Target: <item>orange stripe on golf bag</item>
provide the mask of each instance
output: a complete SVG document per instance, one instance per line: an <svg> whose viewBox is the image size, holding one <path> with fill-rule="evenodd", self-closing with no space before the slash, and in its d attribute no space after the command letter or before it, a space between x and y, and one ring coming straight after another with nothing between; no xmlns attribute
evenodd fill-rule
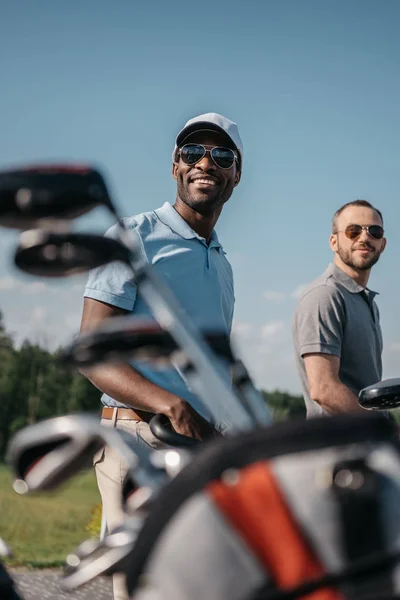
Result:
<svg viewBox="0 0 400 600"><path fill-rule="evenodd" d="M302 535L286 503L273 474L265 461L250 466L240 471L238 483L232 484L221 481L213 482L206 489L216 504L258 557L279 588L288 589L298 585L309 579L323 575L324 569ZM343 596L333 589L320 589L307 596L311 600L343 600Z"/></svg>

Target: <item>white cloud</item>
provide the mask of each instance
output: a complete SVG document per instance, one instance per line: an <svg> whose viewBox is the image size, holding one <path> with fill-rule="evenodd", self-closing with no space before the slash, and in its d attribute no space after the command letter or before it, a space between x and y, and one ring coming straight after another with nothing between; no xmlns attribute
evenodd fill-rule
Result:
<svg viewBox="0 0 400 600"><path fill-rule="evenodd" d="M261 325L255 324L251 335L247 338L238 338L237 345L238 356L242 359L254 382L259 388L270 390L277 388L298 394L301 390L301 385L296 371L293 348L288 321L272 320Z"/></svg>
<svg viewBox="0 0 400 600"><path fill-rule="evenodd" d="M284 329L284 321L273 321L261 327L260 334L261 337L264 341L274 339L276 335Z"/></svg>
<svg viewBox="0 0 400 600"><path fill-rule="evenodd" d="M307 284L302 284L298 286L290 293L291 297L296 299L300 298L301 295L307 286Z"/></svg>
<svg viewBox="0 0 400 600"><path fill-rule="evenodd" d="M288 297L298 299L301 295L307 286L307 284L300 284L289 294L282 292L274 290L269 290L265 291L262 295L267 301L274 302L279 302L283 301Z"/></svg>
<svg viewBox="0 0 400 600"><path fill-rule="evenodd" d="M62 282L56 279L47 280L45 279L22 279L11 276L0 277L0 291L14 292L16 291L30 294L31 293L40 293L45 292L59 295L61 294L72 295L82 295L85 287L86 280Z"/></svg>
<svg viewBox="0 0 400 600"><path fill-rule="evenodd" d="M43 306L36 306L33 310L31 319L36 322L42 322L44 319L47 313L47 309Z"/></svg>
<svg viewBox="0 0 400 600"><path fill-rule="evenodd" d="M233 335L243 337L248 337L253 333L254 329L254 325L250 323L246 322L238 322L234 321L232 328Z"/></svg>
<svg viewBox="0 0 400 600"><path fill-rule="evenodd" d="M393 342L389 344L389 350L393 352L400 352L400 342Z"/></svg>
<svg viewBox="0 0 400 600"><path fill-rule="evenodd" d="M49 286L45 283L41 281L32 281L34 282L23 284L21 284L21 287L24 287L27 291L34 292L40 292L45 291L49 289Z"/></svg>
<svg viewBox="0 0 400 600"><path fill-rule="evenodd" d="M78 292L82 297L85 287L86 283L86 279L82 281L74 283L63 290L66 291L75 293Z"/></svg>
<svg viewBox="0 0 400 600"><path fill-rule="evenodd" d="M262 343L264 344L259 344L257 347L257 351L261 357L262 354L263 355L271 355L273 352L273 348L271 344L267 343Z"/></svg>
<svg viewBox="0 0 400 600"><path fill-rule="evenodd" d="M16 288L18 284L18 280L10 276L0 277L0 290L4 291L11 290Z"/></svg>
<svg viewBox="0 0 400 600"><path fill-rule="evenodd" d="M2 229L2 233L0 239L0 247L13 249L15 248L16 238L14 232L8 231L4 229Z"/></svg>
<svg viewBox="0 0 400 600"><path fill-rule="evenodd" d="M229 259L230 263L236 267L246 265L247 261L248 263L246 256L242 253L233 251L229 251Z"/></svg>
<svg viewBox="0 0 400 600"><path fill-rule="evenodd" d="M24 281L14 277L10 276L5 276L0 278L0 290L4 291L17 290L23 290L27 292L41 292L49 289L49 285L41 281Z"/></svg>
<svg viewBox="0 0 400 600"><path fill-rule="evenodd" d="M278 302L282 301L286 298L286 294L283 292L268 290L263 293L263 297L268 301L274 302Z"/></svg>
<svg viewBox="0 0 400 600"><path fill-rule="evenodd" d="M65 320L65 325L69 333L70 332L74 332L79 330L80 329L81 317L81 313L77 314L76 314L68 316Z"/></svg>

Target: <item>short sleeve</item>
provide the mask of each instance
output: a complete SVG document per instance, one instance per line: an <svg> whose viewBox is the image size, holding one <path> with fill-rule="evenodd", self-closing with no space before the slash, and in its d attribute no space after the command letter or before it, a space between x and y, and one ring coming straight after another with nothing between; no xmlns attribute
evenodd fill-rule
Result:
<svg viewBox="0 0 400 600"><path fill-rule="evenodd" d="M302 357L308 353L318 353L334 355L340 357L342 345L345 317L344 303L340 294L335 288L324 285L311 290L302 297L297 307L295 317L295 334L298 349Z"/></svg>
<svg viewBox="0 0 400 600"><path fill-rule="evenodd" d="M128 265L118 261L110 263L94 269L89 272L87 283L84 292L84 297L91 298L117 307L128 311L132 311L135 303L137 291L132 272ZM109 228L105 233L105 237L110 237L114 239L118 239L119 226L116 224Z"/></svg>

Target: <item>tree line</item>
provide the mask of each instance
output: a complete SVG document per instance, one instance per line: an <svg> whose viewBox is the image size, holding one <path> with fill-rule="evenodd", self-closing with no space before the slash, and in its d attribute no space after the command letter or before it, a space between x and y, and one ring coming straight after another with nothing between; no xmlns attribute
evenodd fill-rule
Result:
<svg viewBox="0 0 400 600"><path fill-rule="evenodd" d="M67 367L59 361L59 351L51 352L26 339L17 349L11 335L7 333L2 314L0 310L0 459L4 459L9 439L18 430L25 426L50 417L76 412L87 411L96 412L100 415L100 393L88 380L73 369ZM282 420L294 416L305 416L303 398L278 390L269 392L262 391L263 396L270 407L276 420Z"/></svg>

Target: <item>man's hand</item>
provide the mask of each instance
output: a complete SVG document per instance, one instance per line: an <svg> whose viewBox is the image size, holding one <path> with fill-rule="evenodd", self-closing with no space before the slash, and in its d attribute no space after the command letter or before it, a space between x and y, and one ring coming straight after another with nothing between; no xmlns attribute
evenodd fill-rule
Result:
<svg viewBox="0 0 400 600"><path fill-rule="evenodd" d="M124 404L131 406L135 410L151 413L159 413L164 414L170 419L172 426L176 432L198 439L203 440L219 435L218 431L205 419L199 414L185 401L148 380L137 371L130 364L121 363L94 366L81 371L98 389ZM85 298L82 318L81 331L89 331L95 328L104 320L129 313L123 310L90 298Z"/></svg>
<svg viewBox="0 0 400 600"><path fill-rule="evenodd" d="M176 400L169 406L168 410L164 410L163 412L169 419L174 430L178 433L201 440L204 440L221 435L213 426L190 406L190 404L180 398L176 397Z"/></svg>

